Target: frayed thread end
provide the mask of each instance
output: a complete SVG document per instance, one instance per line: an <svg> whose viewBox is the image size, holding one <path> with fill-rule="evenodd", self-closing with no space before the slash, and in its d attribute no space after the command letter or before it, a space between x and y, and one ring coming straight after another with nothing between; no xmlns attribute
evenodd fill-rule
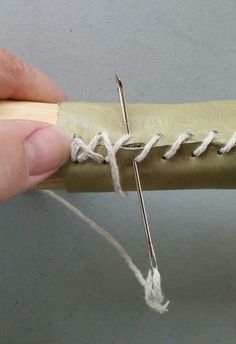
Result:
<svg viewBox="0 0 236 344"><path fill-rule="evenodd" d="M163 304L164 298L161 288L161 283L160 274L157 268L152 268L154 269L149 270L147 278L145 282L144 288L145 292L145 300L148 306L161 314L168 311L168 309L169 301Z"/></svg>

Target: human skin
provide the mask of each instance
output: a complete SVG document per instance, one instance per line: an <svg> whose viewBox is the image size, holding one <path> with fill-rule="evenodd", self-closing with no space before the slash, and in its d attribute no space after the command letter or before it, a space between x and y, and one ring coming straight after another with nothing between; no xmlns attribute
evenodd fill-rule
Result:
<svg viewBox="0 0 236 344"><path fill-rule="evenodd" d="M0 120L0 201L3 202L14 196L31 188L44 180L57 171L69 158L69 141L61 130L51 124L40 122L35 117L35 121L19 120ZM66 100L65 94L59 86L58 86L45 75L15 56L5 50L0 48L0 100L5 100L9 99L58 103Z"/></svg>

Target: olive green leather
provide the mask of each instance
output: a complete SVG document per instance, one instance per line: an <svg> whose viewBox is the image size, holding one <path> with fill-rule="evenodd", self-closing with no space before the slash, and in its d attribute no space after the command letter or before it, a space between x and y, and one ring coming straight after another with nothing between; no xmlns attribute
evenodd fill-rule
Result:
<svg viewBox="0 0 236 344"><path fill-rule="evenodd" d="M146 159L138 164L142 186L144 190L167 189L185 189L236 188L236 149L221 155L217 154L219 148L225 144L236 129L236 101L226 100L228 101L212 101L195 103L175 104L128 104L127 108L132 136L128 146L120 150L117 155L117 159L120 171L122 186L124 190L135 190L135 182L131 162L140 151L136 144L144 144L153 136L158 133L162 134L161 139L151 151ZM92 103L79 102L60 103L58 118L58 124L71 138L73 134L79 135L87 144L96 133L106 131L112 143L126 133L120 106L119 104ZM109 164L98 164L90 159L80 164L69 162L62 168L60 172L68 191L92 192L113 191L113 188ZM180 149L172 159L163 161L162 156L174 142L180 134L188 132L193 135ZM200 157L192 157L191 153L202 141L206 137L210 130L218 130L217 141L214 141ZM103 146L99 146L97 151L105 155L106 151Z"/></svg>

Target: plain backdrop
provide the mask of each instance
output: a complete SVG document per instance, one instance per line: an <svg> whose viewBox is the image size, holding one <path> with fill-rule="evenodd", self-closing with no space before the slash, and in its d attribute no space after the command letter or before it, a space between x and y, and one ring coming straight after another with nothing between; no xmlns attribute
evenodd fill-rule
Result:
<svg viewBox="0 0 236 344"><path fill-rule="evenodd" d="M0 344L9 344L140 343L182 343L236 343L236 191L201 190L193 191L144 192L166 297L171 301L168 314L160 315L153 312L144 303L143 291L128 268L109 244L78 220L68 211L40 192L32 191L13 199L0 207ZM118 101L113 79L114 70L118 72L124 83L129 102L155 102L168 103L215 99L234 99L236 92L236 1L228 0L149 0L145 1L81 0L66 1L60 0L0 0L0 46L7 48L46 73L64 88L70 100L101 101ZM148 264L146 247L136 194L131 192L127 199L119 199L114 193L102 194L69 194L59 192L104 227L122 243L143 272L147 274Z"/></svg>

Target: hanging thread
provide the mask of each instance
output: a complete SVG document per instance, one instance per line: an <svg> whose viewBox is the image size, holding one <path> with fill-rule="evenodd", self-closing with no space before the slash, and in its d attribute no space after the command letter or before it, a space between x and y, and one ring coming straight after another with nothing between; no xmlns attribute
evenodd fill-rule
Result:
<svg viewBox="0 0 236 344"><path fill-rule="evenodd" d="M79 218L88 225L100 235L102 236L112 244L118 252L121 257L125 260L128 266L135 276L138 281L144 289L145 297L146 302L149 307L158 312L161 313L168 311L168 307L169 301L163 304L164 297L161 292L160 285L161 283L160 278L160 274L156 268L149 271L146 280L143 276L141 272L138 268L134 263L131 258L125 250L118 241L111 236L107 231L98 225L91 219L80 211L79 209L75 207L69 202L55 193L48 190L42 191L64 206L75 214Z"/></svg>

